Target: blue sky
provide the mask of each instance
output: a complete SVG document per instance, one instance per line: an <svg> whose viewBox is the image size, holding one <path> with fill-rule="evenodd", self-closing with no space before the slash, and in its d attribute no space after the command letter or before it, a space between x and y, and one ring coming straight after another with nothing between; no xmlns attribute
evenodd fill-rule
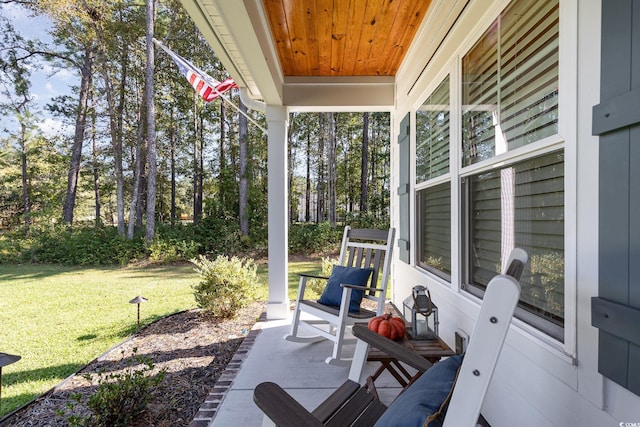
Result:
<svg viewBox="0 0 640 427"><path fill-rule="evenodd" d="M31 70L31 93L37 105L38 116L42 118L41 128L45 134L51 136L62 132L66 135L74 133L72 129L65 128L59 120L50 116L44 108L47 103L51 103L52 98L64 94L70 93L70 87L79 83L79 75L71 70L60 71L54 74L50 65L44 60ZM0 13L9 18L17 31L24 37L30 39L38 39L48 42L52 42L48 32L51 27L51 22L47 18L33 16L22 7L11 4L0 5ZM0 118L3 123L0 128L12 128L10 121L13 118L5 116Z"/></svg>

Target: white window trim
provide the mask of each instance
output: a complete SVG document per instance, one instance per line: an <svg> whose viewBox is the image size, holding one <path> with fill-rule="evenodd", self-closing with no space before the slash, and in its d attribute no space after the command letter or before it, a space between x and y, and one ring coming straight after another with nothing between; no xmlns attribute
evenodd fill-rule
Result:
<svg viewBox="0 0 640 427"><path fill-rule="evenodd" d="M486 29L511 2L511 0L499 0L485 13L462 41L452 58L440 71L434 74L428 73L431 83L417 82L416 87L424 87L411 110L411 148L412 152L411 177L413 184L414 203L411 216L411 230L417 230L415 202L419 190L447 181L451 182L452 249L451 283L446 285L453 290L466 295L462 290L461 275L461 230L462 204L460 198L460 181L463 177L478 173L484 169L492 169L503 162L527 158L564 148L565 158L565 247L564 342L559 341L523 321L514 319L514 325L537 343L543 343L548 350L561 353L559 358L573 364L576 358L577 312L577 109L577 83L578 9L577 0L559 0L560 27L559 32L559 107L558 134L500 155L497 164L495 157L489 166L484 162L462 168L461 163L462 154L460 112L461 107L460 78L462 71L462 58L483 34ZM451 123L450 136L452 147L450 154L450 173L415 185L416 111L447 74L450 76ZM443 283L442 279L417 266L417 252L414 244L412 251L412 266L432 281Z"/></svg>

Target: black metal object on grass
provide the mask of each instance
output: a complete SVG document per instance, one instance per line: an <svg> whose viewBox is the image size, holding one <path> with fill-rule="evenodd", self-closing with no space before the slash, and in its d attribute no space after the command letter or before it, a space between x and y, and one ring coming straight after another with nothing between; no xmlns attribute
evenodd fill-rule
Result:
<svg viewBox="0 0 640 427"><path fill-rule="evenodd" d="M2 368L5 366L9 365L18 361L22 358L18 355L13 355L5 353L0 352L0 409L1 407L1 399L2 377Z"/></svg>

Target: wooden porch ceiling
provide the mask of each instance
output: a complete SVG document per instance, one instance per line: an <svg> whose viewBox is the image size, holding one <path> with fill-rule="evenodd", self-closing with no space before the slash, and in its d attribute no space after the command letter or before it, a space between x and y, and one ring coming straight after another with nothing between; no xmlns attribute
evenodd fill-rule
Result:
<svg viewBox="0 0 640 427"><path fill-rule="evenodd" d="M394 76L398 69L432 1L430 0L263 0L264 6L281 67L284 76L313 76L324 77L347 76Z"/></svg>

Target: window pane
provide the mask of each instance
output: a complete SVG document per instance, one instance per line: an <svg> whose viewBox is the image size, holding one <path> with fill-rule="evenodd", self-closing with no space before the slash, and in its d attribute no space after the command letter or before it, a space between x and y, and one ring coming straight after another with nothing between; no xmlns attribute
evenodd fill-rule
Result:
<svg viewBox="0 0 640 427"><path fill-rule="evenodd" d="M465 56L462 61L463 143L463 167L479 162L557 133L558 115L558 56L559 12L558 1L519 0L513 2L500 16Z"/></svg>
<svg viewBox="0 0 640 427"><path fill-rule="evenodd" d="M483 291L494 275L503 270L503 265L513 247L520 247L528 252L530 261L521 280L522 291L519 305L520 311L533 314L545 320L534 325L561 339L558 333L564 322L564 152L556 152L525 161L497 170L472 176L467 179L468 209L466 213L470 231L470 246L467 254L469 261L470 285Z"/></svg>
<svg viewBox="0 0 640 427"><path fill-rule="evenodd" d="M502 24L500 80L500 119L501 129L508 144L508 149L513 149L557 133L558 81L558 48L559 14L557 2L516 1L503 13Z"/></svg>
<svg viewBox="0 0 640 427"><path fill-rule="evenodd" d="M419 191L418 196L419 237L418 260L419 265L450 281L451 269L451 184L448 182Z"/></svg>
<svg viewBox="0 0 640 427"><path fill-rule="evenodd" d="M447 77L427 99L416 113L416 182L419 183L447 173L449 169L449 147L450 125L449 120L450 116L449 93L449 77Z"/></svg>
<svg viewBox="0 0 640 427"><path fill-rule="evenodd" d="M463 166L478 162L493 157L495 149L495 128L497 117L498 91L498 27L495 22L485 33L462 60L462 131L463 153Z"/></svg>

